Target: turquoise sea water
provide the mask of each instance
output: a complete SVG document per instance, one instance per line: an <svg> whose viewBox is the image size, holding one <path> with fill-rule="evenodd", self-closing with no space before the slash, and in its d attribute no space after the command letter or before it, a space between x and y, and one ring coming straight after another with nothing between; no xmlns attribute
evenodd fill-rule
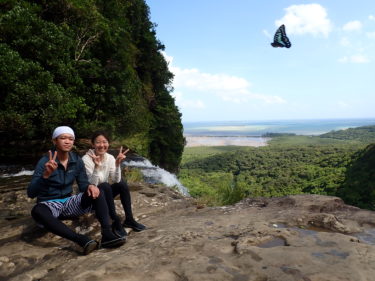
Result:
<svg viewBox="0 0 375 281"><path fill-rule="evenodd" d="M375 118L370 118L366 119L332 119L310 120L296 120L262 121L239 121L195 122L188 122L184 123L184 136L214 136L218 137L239 136L261 136L266 133L293 133L299 135L318 135L335 130L335 131L344 129L370 125L375 125Z"/></svg>

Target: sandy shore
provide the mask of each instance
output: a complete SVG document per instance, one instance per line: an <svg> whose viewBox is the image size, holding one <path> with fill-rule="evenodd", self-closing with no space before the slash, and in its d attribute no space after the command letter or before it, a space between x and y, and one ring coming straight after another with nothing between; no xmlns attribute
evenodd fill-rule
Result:
<svg viewBox="0 0 375 281"><path fill-rule="evenodd" d="M226 137L204 136L185 136L187 144L186 147L207 146L227 146L231 145L236 146L254 146L252 147L266 146L270 138L258 137Z"/></svg>

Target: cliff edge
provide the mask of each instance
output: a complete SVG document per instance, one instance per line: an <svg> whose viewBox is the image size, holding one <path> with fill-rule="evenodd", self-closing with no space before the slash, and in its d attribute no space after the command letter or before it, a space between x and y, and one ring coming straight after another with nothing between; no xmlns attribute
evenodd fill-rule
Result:
<svg viewBox="0 0 375 281"><path fill-rule="evenodd" d="M71 242L39 229L28 214L33 202L26 199L24 191L2 194L0 205L3 212L0 239L1 250L0 257L0 280L130 280L191 281L195 280L272 281L336 281L371 281L375 273L375 249L371 235L375 227L375 213L344 204L340 198L316 195L300 195L275 198L248 198L232 206L220 207L206 207L198 205L193 199L184 197L171 189L160 185L132 184L131 186L135 214L138 220L148 226L147 230L139 233L130 232L126 245L116 249L100 249L87 256L82 256L78 248ZM88 233L93 237L100 238L98 223L91 214L76 221L66 222L82 233ZM119 200L116 208L121 210Z"/></svg>

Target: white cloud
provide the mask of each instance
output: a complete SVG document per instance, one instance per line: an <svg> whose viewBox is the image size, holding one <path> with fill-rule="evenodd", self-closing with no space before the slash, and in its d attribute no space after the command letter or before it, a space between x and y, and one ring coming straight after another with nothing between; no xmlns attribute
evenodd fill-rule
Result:
<svg viewBox="0 0 375 281"><path fill-rule="evenodd" d="M286 102L283 98L274 95L272 96L251 92L251 83L243 78L225 74L211 74L202 72L195 68L187 69L183 69L172 65L173 57L169 56L164 52L161 52L167 61L168 62L170 71L174 74L173 85L174 89L178 91L173 94L177 105L181 107L187 107L191 108L202 109L206 107L202 100L190 100L185 98L182 93L185 90L192 90L195 92L203 92L204 95L219 96L222 100L235 103L248 102L255 100L259 100L267 104L281 104Z"/></svg>
<svg viewBox="0 0 375 281"><path fill-rule="evenodd" d="M332 24L330 20L327 16L327 13L324 7L318 4L304 4L300 5L292 5L285 9L286 13L283 18L275 21L276 26L283 24L285 24L288 34L303 34L310 33L314 35L318 35L321 34L326 37L332 30Z"/></svg>
<svg viewBox="0 0 375 281"><path fill-rule="evenodd" d="M174 92L176 93L172 93L172 95L175 99L177 105L182 108L189 108L198 109L202 109L206 108L205 104L200 100L188 100L184 98L182 93L180 92Z"/></svg>
<svg viewBox="0 0 375 281"><path fill-rule="evenodd" d="M356 55L349 56L345 56L339 59L338 61L341 63L366 63L370 62L369 58L364 55L360 54L356 54Z"/></svg>
<svg viewBox="0 0 375 281"><path fill-rule="evenodd" d="M266 103L285 103L285 100L277 96L271 96L254 93L250 91L251 83L244 78L223 74L213 74L201 72L197 69L183 69L176 67L170 67L170 70L175 74L173 85L174 88L180 90L185 88L191 90L202 92L205 94L219 96L222 100L235 103L248 102L252 100L260 100Z"/></svg>
<svg viewBox="0 0 375 281"><path fill-rule="evenodd" d="M194 89L200 91L232 91L237 91L242 92L246 89L250 87L250 83L246 79L234 76L223 74L213 74L200 72L198 69L183 69L176 67L171 67L172 72L175 74L175 77L173 85L176 87L184 87Z"/></svg>
<svg viewBox="0 0 375 281"><path fill-rule="evenodd" d="M362 23L360 21L356 20L355 21L351 21L345 24L342 28L344 31L357 31L361 30L362 26Z"/></svg>
<svg viewBox="0 0 375 281"><path fill-rule="evenodd" d="M171 56L169 56L165 53L167 52L161 51L161 53L164 57L168 64L171 65L173 62L173 57Z"/></svg>
<svg viewBox="0 0 375 281"><path fill-rule="evenodd" d="M369 20L375 21L375 16L373 15L369 15L368 19L369 17Z"/></svg>

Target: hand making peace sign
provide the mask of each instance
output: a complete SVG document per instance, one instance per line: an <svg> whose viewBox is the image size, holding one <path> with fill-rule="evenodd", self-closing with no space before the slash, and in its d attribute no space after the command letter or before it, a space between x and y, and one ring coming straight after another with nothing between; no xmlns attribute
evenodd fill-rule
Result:
<svg viewBox="0 0 375 281"><path fill-rule="evenodd" d="M116 158L116 166L118 167L121 163L126 157L125 153L126 154L129 150L129 147L127 150L123 151L123 147L121 145L118 156Z"/></svg>
<svg viewBox="0 0 375 281"><path fill-rule="evenodd" d="M44 178L47 178L57 169L58 165L56 161L55 162L57 155L57 151L54 152L52 156L52 153L50 149L49 152L49 161L45 163L45 169L43 175Z"/></svg>
<svg viewBox="0 0 375 281"><path fill-rule="evenodd" d="M90 156L95 164L96 167L99 167L101 164L101 157L100 155L96 155L93 151L89 151L88 155Z"/></svg>

